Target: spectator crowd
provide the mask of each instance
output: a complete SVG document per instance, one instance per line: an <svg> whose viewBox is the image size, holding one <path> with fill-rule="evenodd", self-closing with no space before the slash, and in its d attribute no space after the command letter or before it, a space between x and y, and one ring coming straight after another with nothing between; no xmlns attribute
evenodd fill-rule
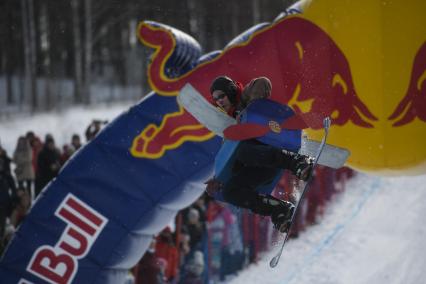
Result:
<svg viewBox="0 0 426 284"><path fill-rule="evenodd" d="M249 265L258 261L263 253L270 249L280 236L272 227L271 221L267 218L256 215L247 210L241 210L226 204L211 199L207 194L204 194L190 206L179 212L176 217L173 228L167 227L157 236L155 236L149 249L132 271L135 284L168 283L196 284L201 283L225 283L234 277L243 269ZM344 168L337 170L319 166L315 172L310 191L306 195L292 231L291 237L295 238L309 226L318 223L328 203L335 194L344 190L345 182L354 175L353 171L348 168ZM284 199L294 201L298 196L299 181L287 173L282 176L274 191L275 196Z"/></svg>
<svg viewBox="0 0 426 284"><path fill-rule="evenodd" d="M59 149L52 134L47 134L43 140L31 130L25 134L17 138L16 147L11 155L0 145L0 255L16 229L25 217L32 203L42 190L51 180L57 176L61 168L73 154L76 151L82 147L81 137L77 134L73 134L69 144L65 144ZM106 123L99 120L94 120L87 128L85 134L87 142L91 141L101 129L102 125Z"/></svg>
<svg viewBox="0 0 426 284"><path fill-rule="evenodd" d="M179 212L173 222L152 239L151 245L135 267L129 271L128 283L142 284L165 283L219 283L227 281L249 264L257 262L261 254L269 249L279 236L272 228L271 221L253 214L246 210L240 210L228 205L212 200L207 194L203 194L193 204ZM18 226L24 219L34 200L51 180L56 177L62 167L72 155L83 146L79 134L73 134L70 142L59 149L52 134L48 134L42 139L34 132L30 131L17 139L15 150L10 155L0 146L0 255L4 249ZM296 237L309 226L318 222L333 195L343 190L346 180L352 176L353 172L347 168L336 170L319 166L315 172L311 187L302 205L301 210L296 219L296 224L291 237ZM298 195L298 181L290 175L284 173L274 191L276 197L294 202ZM86 129L86 142L91 141L106 122L95 119Z"/></svg>

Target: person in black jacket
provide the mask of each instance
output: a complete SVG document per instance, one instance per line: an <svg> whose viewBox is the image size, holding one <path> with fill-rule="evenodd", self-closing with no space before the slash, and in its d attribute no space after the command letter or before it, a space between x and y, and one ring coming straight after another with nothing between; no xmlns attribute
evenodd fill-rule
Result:
<svg viewBox="0 0 426 284"><path fill-rule="evenodd" d="M51 135L47 135L45 141L44 145L38 156L37 165L38 163L38 168L36 176L36 197L40 193L43 188L54 178L58 175L61 166L60 159L60 151L56 148L54 139Z"/></svg>
<svg viewBox="0 0 426 284"><path fill-rule="evenodd" d="M214 178L207 181L206 191L212 196L216 191L221 190L225 201L238 207L250 209L254 213L265 216L271 216L275 228L281 232L285 231L294 210L294 204L278 199L270 195L259 194L256 190L259 186L272 182L280 169L285 169L290 171L298 178L305 181L310 177L312 170L312 158L265 144L255 139L249 139L240 142L232 169L231 178L223 185ZM241 84L226 76L219 76L212 82L210 90L213 101L229 115L238 119L239 112L253 100L270 97L272 88L270 80L265 77L255 78L242 89Z"/></svg>
<svg viewBox="0 0 426 284"><path fill-rule="evenodd" d="M17 202L16 185L10 170L10 166L11 160L7 155L4 149L0 145L0 252L1 254L4 236L5 234L6 220L10 215L12 211L14 206Z"/></svg>

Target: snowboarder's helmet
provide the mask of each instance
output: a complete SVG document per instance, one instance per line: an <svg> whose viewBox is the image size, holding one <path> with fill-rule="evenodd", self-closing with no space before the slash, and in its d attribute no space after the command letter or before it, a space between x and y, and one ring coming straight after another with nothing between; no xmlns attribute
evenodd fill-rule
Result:
<svg viewBox="0 0 426 284"><path fill-rule="evenodd" d="M215 78L211 85L210 90L211 95L215 90L219 90L223 91L233 105L236 105L238 101L237 97L238 95L238 87L236 83L230 78L226 76L220 76L216 78Z"/></svg>

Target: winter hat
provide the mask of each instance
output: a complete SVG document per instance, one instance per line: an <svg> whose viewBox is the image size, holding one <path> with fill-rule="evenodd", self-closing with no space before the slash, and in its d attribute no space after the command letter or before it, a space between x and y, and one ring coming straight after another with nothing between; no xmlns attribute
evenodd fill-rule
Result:
<svg viewBox="0 0 426 284"><path fill-rule="evenodd" d="M53 137L52 135L48 133L49 134L46 134L45 138L45 142L46 144L50 142L54 143L55 142Z"/></svg>
<svg viewBox="0 0 426 284"><path fill-rule="evenodd" d="M197 210L193 208L191 208L188 213L188 222L192 224L198 222L200 217L200 215L198 211L199 210Z"/></svg>
<svg viewBox="0 0 426 284"><path fill-rule="evenodd" d="M242 89L242 87L241 83L234 81L230 78L226 76L220 76L216 78L215 78L211 85L210 90L211 95L215 90L219 90L223 91L233 105L236 105L239 101Z"/></svg>

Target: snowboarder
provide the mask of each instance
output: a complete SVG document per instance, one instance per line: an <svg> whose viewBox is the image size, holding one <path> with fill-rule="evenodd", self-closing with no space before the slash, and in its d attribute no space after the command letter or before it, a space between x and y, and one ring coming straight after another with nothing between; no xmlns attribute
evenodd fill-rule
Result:
<svg viewBox="0 0 426 284"><path fill-rule="evenodd" d="M206 192L211 195L220 190L225 201L239 207L246 208L259 215L270 216L275 228L281 232L286 230L294 210L294 204L278 199L270 195L266 195L256 192L257 187L272 181L276 176L278 169L288 169L298 178L305 181L311 176L313 162L310 157L298 154L263 143L255 139L241 141L237 150L235 162L232 166L232 174L227 184L221 184L217 179L213 178L207 181ZM267 77L255 78L243 88L241 83L237 82L226 76L220 76L213 81L210 88L212 99L221 109L238 120L238 116L243 107L247 106L252 100L260 98L268 98L271 93L272 85Z"/></svg>

